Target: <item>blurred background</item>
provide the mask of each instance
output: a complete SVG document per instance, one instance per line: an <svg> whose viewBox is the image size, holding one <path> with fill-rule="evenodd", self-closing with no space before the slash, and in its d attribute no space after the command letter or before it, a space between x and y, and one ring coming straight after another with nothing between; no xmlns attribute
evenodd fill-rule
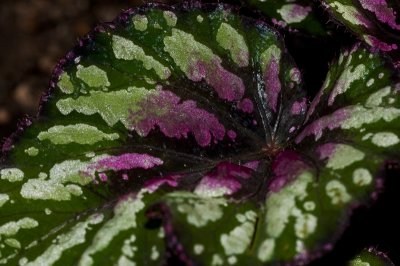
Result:
<svg viewBox="0 0 400 266"><path fill-rule="evenodd" d="M35 115L42 92L47 88L51 73L58 60L76 43L77 38L84 36L93 26L101 22L111 21L124 9L140 5L149 1L131 0L1 0L0 5L0 140L10 135L15 129L16 124L19 118L26 114ZM159 2L173 3L178 1L168 0Z"/></svg>

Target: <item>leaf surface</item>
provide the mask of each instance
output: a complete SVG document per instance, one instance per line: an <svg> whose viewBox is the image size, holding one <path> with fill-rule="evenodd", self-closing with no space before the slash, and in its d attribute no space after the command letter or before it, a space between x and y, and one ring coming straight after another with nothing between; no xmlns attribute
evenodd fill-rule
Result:
<svg viewBox="0 0 400 266"><path fill-rule="evenodd" d="M379 174L385 160L399 158L399 107L397 78L381 56L358 46L343 54L331 67L325 85L307 111L308 101L303 90L300 72L295 66L278 35L265 24L239 15L224 5L185 5L171 7L155 5L124 12L113 23L99 26L61 61L52 78L50 91L44 98L41 113L33 122L25 120L25 128L5 142L1 174L0 208L1 264L43 265L95 265L99 263L110 265L161 265L176 259L188 265L264 264L280 262L295 264L309 261L330 249L348 221L351 210L376 195L376 188L380 186Z"/></svg>
<svg viewBox="0 0 400 266"><path fill-rule="evenodd" d="M393 59L396 66L398 66L400 58L399 36L400 24L399 19L400 9L400 5L398 1L386 0L371 0L323 0L322 3L326 7L336 20L343 24L354 33L356 34L359 39L365 42L373 48L388 53Z"/></svg>

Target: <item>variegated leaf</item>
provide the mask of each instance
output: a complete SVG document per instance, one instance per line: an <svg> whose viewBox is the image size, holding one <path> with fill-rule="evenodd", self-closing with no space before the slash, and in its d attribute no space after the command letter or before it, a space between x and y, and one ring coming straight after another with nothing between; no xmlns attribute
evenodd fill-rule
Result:
<svg viewBox="0 0 400 266"><path fill-rule="evenodd" d="M379 185L377 175L385 160L398 158L398 133L399 103L392 70L385 66L382 57L357 46L332 65L325 85L307 113L307 100L301 86L300 72L293 63L278 35L265 24L237 14L225 5L202 5L195 3L171 7L155 5L124 12L113 23L99 26L60 62L52 78L50 91L44 98L40 115L34 121L26 120L17 133L5 142L1 174L0 221L1 263L11 265L71 265L158 265L180 261L187 265L261 265L279 262L294 264L307 262L331 248L354 207L365 202Z"/></svg>
<svg viewBox="0 0 400 266"><path fill-rule="evenodd" d="M324 6L328 9L335 19L343 24L357 35L359 39L364 41L374 49L386 52L391 55L396 65L399 66L400 62L400 20L399 22L400 5L398 1L394 0L321 0Z"/></svg>

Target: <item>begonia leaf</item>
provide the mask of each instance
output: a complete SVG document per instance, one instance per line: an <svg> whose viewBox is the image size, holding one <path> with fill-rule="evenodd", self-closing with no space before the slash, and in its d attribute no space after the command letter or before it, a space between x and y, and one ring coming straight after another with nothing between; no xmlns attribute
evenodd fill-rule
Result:
<svg viewBox="0 0 400 266"><path fill-rule="evenodd" d="M174 260L189 265L260 265L282 263L296 265L310 261L331 249L349 219L352 209L374 197L381 184L379 173L387 159L399 159L400 111L397 78L382 56L357 45L332 64L323 88L308 108L308 101L303 90L300 72L287 52L280 36L265 23L237 14L226 5L186 4L170 7L157 4L124 12L112 23L99 26L62 60L53 75L49 92L43 99L41 111L36 119L23 121L18 132L4 143L0 186L0 263L27 265L165 265Z"/></svg>

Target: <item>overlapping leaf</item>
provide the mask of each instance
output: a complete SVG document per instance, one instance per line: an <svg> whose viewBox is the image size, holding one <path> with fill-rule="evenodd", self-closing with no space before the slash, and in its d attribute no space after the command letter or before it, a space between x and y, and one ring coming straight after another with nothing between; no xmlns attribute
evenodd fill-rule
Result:
<svg viewBox="0 0 400 266"><path fill-rule="evenodd" d="M323 0L322 2L335 19L342 23L357 35L362 40L369 44L373 48L389 53L393 58L396 64L399 65L400 61L400 45L399 47L400 39L400 19L399 21L400 7L399 2L394 0Z"/></svg>
<svg viewBox="0 0 400 266"><path fill-rule="evenodd" d="M364 250L348 263L348 266L368 265L385 266L394 266L394 265L388 257L383 253L378 251L373 248L369 248Z"/></svg>
<svg viewBox="0 0 400 266"><path fill-rule="evenodd" d="M13 140L8 140L3 148L8 151L1 170L1 199L0 231L2 246L0 263L28 265L43 264L114 265L164 265L171 259L179 260L188 265L265 264L279 262L295 263L308 261L331 248L355 206L365 202L374 192L379 183L376 177L385 159L398 159L400 106L394 75L379 56L357 46L344 54L331 68L324 86L307 113L307 101L301 88L301 77L276 33L265 24L237 15L224 5L185 5L175 7L153 6L123 13L114 23L99 27L61 62L52 80L52 86L39 117Z"/></svg>
<svg viewBox="0 0 400 266"><path fill-rule="evenodd" d="M324 24L318 17L318 10L317 5L313 1L301 0L297 0L293 1L289 0L274 0L270 1L256 0L245 1L254 6L268 16L275 25L279 27L288 28L292 30L299 30L309 34L321 36L326 35L327 31Z"/></svg>

